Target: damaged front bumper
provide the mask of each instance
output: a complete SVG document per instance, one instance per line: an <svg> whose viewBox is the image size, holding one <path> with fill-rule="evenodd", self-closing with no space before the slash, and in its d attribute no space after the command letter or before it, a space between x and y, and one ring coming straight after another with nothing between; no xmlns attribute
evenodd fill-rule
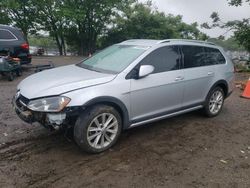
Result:
<svg viewBox="0 0 250 188"><path fill-rule="evenodd" d="M27 107L29 100L26 98L20 95L21 96L15 97L13 98L12 103L14 109L19 118L26 122L30 124L37 122L41 124L45 127L53 130L57 130L63 128L73 125L76 119L76 118L79 114L80 107L68 107L66 108L62 111L57 113L37 112L31 110Z"/></svg>

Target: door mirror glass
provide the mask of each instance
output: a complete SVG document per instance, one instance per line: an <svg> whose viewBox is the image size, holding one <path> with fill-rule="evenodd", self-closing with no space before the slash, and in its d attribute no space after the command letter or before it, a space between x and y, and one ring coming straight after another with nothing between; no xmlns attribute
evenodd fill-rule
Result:
<svg viewBox="0 0 250 188"><path fill-rule="evenodd" d="M151 65L144 65L140 66L139 74L139 78L141 78L145 77L149 75L154 71L154 67Z"/></svg>

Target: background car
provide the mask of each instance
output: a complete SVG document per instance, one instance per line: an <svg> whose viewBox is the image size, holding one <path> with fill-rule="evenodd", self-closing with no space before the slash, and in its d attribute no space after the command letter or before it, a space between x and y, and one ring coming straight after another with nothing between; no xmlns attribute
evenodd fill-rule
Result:
<svg viewBox="0 0 250 188"><path fill-rule="evenodd" d="M34 46L30 46L30 54L35 56L39 56L44 55L45 50L43 49L45 48Z"/></svg>
<svg viewBox="0 0 250 188"><path fill-rule="evenodd" d="M7 55L14 58L19 58L21 64L27 64L31 63L31 59L32 59L31 55L29 51L29 44L27 40L21 30L15 27L8 26L6 25L1 25L0 23L0 55Z"/></svg>

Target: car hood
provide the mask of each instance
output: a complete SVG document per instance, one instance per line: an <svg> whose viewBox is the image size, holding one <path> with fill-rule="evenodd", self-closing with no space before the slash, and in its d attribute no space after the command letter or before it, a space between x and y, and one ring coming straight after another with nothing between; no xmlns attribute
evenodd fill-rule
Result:
<svg viewBox="0 0 250 188"><path fill-rule="evenodd" d="M100 84L106 83L114 79L116 75L100 73L82 68L75 65L69 65L40 72L30 76L25 79L18 85L18 89L22 95L29 99L37 98L41 97L58 95L74 90Z"/></svg>

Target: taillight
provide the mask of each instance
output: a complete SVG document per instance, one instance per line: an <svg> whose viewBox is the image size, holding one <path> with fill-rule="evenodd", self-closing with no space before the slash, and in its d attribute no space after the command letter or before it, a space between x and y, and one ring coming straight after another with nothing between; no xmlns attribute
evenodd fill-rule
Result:
<svg viewBox="0 0 250 188"><path fill-rule="evenodd" d="M21 46L22 50L23 49L29 50L29 44L27 43L23 43Z"/></svg>

